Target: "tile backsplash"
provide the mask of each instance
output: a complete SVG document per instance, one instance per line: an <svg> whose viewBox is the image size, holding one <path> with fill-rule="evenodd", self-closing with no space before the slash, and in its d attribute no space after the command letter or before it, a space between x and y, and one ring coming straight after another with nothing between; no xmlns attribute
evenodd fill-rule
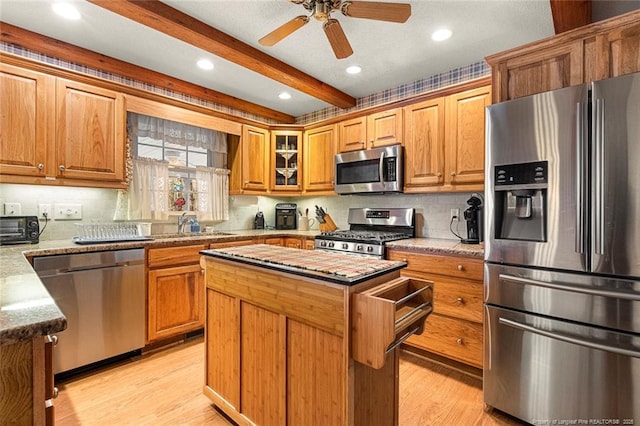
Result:
<svg viewBox="0 0 640 426"><path fill-rule="evenodd" d="M466 201L471 193L439 193L433 194L355 195L314 197L300 197L234 196L230 198L230 217L228 221L213 223L201 223L202 228L211 226L220 231L252 229L254 216L259 211L263 211L266 225L273 227L275 223L275 204L282 202L295 202L303 212L308 208L310 217L314 217L315 205L322 206L333 219L340 229L348 229L347 217L349 207L412 207L416 209L416 234L421 237L456 239L449 228L451 208L458 208L462 213L467 206ZM0 209L7 203L21 203L21 215L38 215L38 204L52 204L73 203L82 205L82 220L50 220L41 237L42 240L68 239L78 234L75 223L92 221L109 222L113 220L118 190L72 187L61 187L14 184L0 184ZM177 217L165 222L152 222L152 234L172 232L177 231ZM458 225L458 233L466 237L466 225L462 220ZM311 229L318 229L317 222ZM45 222L41 220L41 230Z"/></svg>

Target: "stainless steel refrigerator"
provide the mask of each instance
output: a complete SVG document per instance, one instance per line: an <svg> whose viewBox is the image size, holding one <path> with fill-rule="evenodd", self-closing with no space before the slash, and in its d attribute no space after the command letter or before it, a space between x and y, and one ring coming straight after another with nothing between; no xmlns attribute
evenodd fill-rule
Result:
<svg viewBox="0 0 640 426"><path fill-rule="evenodd" d="M486 404L533 424L640 424L640 73L624 76L521 98L487 107L486 212L484 350L484 399Z"/></svg>

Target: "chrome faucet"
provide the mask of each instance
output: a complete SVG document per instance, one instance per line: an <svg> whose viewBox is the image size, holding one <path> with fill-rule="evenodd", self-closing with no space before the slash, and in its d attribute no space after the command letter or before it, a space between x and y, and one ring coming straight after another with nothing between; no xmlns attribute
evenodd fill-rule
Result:
<svg viewBox="0 0 640 426"><path fill-rule="evenodd" d="M189 222L189 218L186 217L186 212L183 212L178 218L178 234L182 234L184 231L183 229L185 224L188 222Z"/></svg>

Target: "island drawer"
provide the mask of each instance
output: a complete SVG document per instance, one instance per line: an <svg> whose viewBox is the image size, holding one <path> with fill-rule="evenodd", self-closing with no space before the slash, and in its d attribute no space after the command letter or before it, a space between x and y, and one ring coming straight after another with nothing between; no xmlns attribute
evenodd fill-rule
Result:
<svg viewBox="0 0 640 426"><path fill-rule="evenodd" d="M407 262L407 271L417 271L423 273L445 275L457 278L462 278L479 281L483 280L483 259L468 258L457 256L435 255L431 254L417 253L389 249L386 257L390 260L402 261Z"/></svg>
<svg viewBox="0 0 640 426"><path fill-rule="evenodd" d="M352 300L352 353L354 360L377 369L383 368L387 353L392 351L413 334L421 334L426 317L432 312L432 301L433 295L432 282L416 278L400 277L360 293L354 293Z"/></svg>

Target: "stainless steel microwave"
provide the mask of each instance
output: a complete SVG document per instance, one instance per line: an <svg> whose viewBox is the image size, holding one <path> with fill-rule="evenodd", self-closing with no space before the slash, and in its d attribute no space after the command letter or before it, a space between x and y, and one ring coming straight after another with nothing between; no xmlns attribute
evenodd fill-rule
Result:
<svg viewBox="0 0 640 426"><path fill-rule="evenodd" d="M390 146L342 153L335 156L335 191L339 194L354 194L373 193L402 192L404 171L403 148L400 144Z"/></svg>
<svg viewBox="0 0 640 426"><path fill-rule="evenodd" d="M13 244L34 243L38 243L40 234L38 218L35 216L0 216L0 245Z"/></svg>

